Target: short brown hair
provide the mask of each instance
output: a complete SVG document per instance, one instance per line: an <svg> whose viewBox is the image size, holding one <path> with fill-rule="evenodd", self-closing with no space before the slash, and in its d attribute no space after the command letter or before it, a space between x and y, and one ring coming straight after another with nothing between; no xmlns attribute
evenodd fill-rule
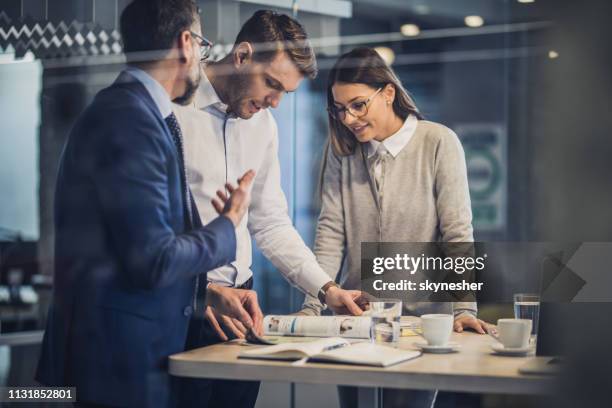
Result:
<svg viewBox="0 0 612 408"><path fill-rule="evenodd" d="M360 47L342 55L335 64L328 77L327 92L328 113L334 105L332 90L333 85L337 83L353 83L366 85L375 89L385 87L388 83L395 87L395 98L392 106L395 113L404 121L411 113L419 119L423 119L414 101L402 85L399 79L394 72L384 61L374 49L366 47ZM353 154L358 142L349 129L329 113L328 115L330 135L330 143L336 155L344 156Z"/></svg>
<svg viewBox="0 0 612 408"><path fill-rule="evenodd" d="M235 45L245 42L252 43L254 50L254 59L263 62L267 62L273 59L280 50L286 52L303 76L314 79L318 72L315 54L309 42L305 29L298 21L284 14L280 14L270 10L259 10L245 22L236 38Z"/></svg>

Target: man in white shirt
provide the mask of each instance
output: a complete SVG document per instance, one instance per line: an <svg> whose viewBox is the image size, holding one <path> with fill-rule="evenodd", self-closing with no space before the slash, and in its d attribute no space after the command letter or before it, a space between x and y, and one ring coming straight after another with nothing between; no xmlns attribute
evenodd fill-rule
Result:
<svg viewBox="0 0 612 408"><path fill-rule="evenodd" d="M343 290L336 285L318 264L314 255L305 244L293 226L289 216L285 196L281 188L278 152L278 134L276 122L267 108L278 106L283 94L295 91L304 77L314 78L317 72L316 59L301 25L290 17L270 11L258 11L244 24L229 55L219 61L205 67L201 83L195 97L195 107L177 108L176 113L185 137L185 156L189 183L202 219L206 220L214 215L209 202L219 194L223 198L223 192L217 192L219 183L232 182L247 169L254 169L256 173L251 192L251 202L248 213L237 228L237 254L235 262L209 272L209 281L228 286L247 288L252 285L251 256L251 236L262 252L280 271L288 281L306 293L317 297L335 312L359 315L362 310L355 301L359 299L360 292ZM220 314L213 308L207 308L205 314L208 322L204 327L191 329L200 332L200 339L187 346L200 346L228 338L228 334L244 338L245 329L240 322ZM212 389L213 394L240 395L235 390L229 391L216 384ZM214 397L208 397L209 406L234 404L226 399L221 400ZM249 406L252 394L240 397L241 406ZM210 339L211 332L217 335L218 339Z"/></svg>

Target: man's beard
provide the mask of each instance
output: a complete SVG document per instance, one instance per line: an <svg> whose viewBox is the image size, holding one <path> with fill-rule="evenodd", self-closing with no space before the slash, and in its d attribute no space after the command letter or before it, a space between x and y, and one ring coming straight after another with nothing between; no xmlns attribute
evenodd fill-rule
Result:
<svg viewBox="0 0 612 408"><path fill-rule="evenodd" d="M194 79L188 77L186 78L185 91L181 96L176 97L173 101L178 104L184 106L189 104L192 100L194 95L198 88L201 81L201 72L202 71L198 70L198 76Z"/></svg>
<svg viewBox="0 0 612 408"><path fill-rule="evenodd" d="M226 92L228 103L228 111L238 115L242 114L239 111L241 102L245 100L250 90L252 81L249 74L237 74L229 81L227 83L228 88Z"/></svg>

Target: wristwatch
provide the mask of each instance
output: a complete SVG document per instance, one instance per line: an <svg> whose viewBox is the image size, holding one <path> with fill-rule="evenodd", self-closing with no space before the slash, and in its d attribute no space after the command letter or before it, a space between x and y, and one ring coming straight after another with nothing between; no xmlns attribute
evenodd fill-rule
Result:
<svg viewBox="0 0 612 408"><path fill-rule="evenodd" d="M319 289L318 296L319 301L324 305L326 305L326 293L329 288L333 286L338 287L339 289L339 285L333 281L328 281L324 286Z"/></svg>

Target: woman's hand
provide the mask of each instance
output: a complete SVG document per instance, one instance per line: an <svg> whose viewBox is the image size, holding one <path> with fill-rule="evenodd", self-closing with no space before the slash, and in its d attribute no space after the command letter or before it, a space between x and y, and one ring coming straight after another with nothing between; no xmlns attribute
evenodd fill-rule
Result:
<svg viewBox="0 0 612 408"><path fill-rule="evenodd" d="M471 329L481 334L486 334L491 330L490 325L482 320L475 317L471 315L461 315L455 318L454 325L454 331L460 333L465 329Z"/></svg>

